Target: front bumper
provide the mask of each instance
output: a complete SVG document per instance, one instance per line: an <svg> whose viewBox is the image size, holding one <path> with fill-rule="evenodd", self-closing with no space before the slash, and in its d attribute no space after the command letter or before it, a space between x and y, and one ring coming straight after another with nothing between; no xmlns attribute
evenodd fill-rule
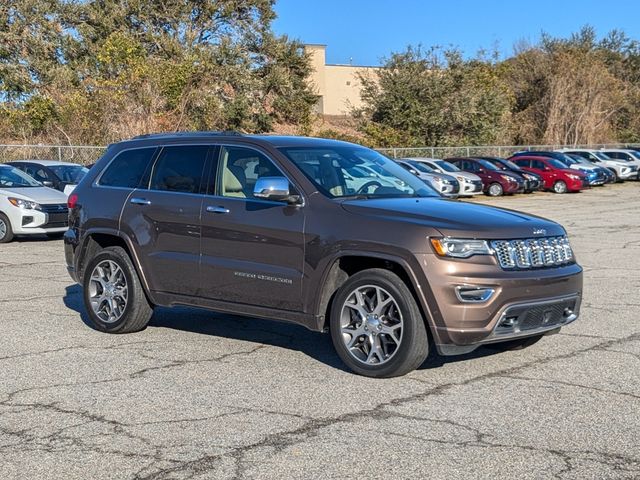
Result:
<svg viewBox="0 0 640 480"><path fill-rule="evenodd" d="M12 224L12 228L15 234L20 235L58 233L66 231L68 227L68 212L66 208L59 211L46 204L42 206L43 210L37 210L16 208L11 212L10 219Z"/></svg>
<svg viewBox="0 0 640 480"><path fill-rule="evenodd" d="M477 195L483 193L483 183L480 181L476 182L460 182L460 195L464 196L471 195Z"/></svg>
<svg viewBox="0 0 640 480"><path fill-rule="evenodd" d="M421 288L425 305L431 315L435 343L439 351L445 354L456 354L469 352L483 344L539 334L559 328L575 320L579 313L582 291L582 270L579 265L573 264L557 267L510 271L502 270L493 257L475 257L475 262L446 260L435 255L425 254L420 259L428 288ZM508 331L497 328L508 313L525 305L540 305L570 299L575 302L571 309L575 317L540 325L539 327ZM493 289L493 295L484 302L462 302L455 290L461 286Z"/></svg>

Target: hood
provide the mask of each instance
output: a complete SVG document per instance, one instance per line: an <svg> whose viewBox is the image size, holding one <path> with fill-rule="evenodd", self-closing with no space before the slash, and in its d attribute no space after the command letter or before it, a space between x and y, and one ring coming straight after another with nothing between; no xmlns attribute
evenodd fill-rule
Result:
<svg viewBox="0 0 640 480"><path fill-rule="evenodd" d="M558 170L568 174L570 174L577 175L581 177L586 177L586 174L578 169L568 168L563 168L565 169L560 169Z"/></svg>
<svg viewBox="0 0 640 480"><path fill-rule="evenodd" d="M0 194L13 197L32 201L43 204L67 204L67 195L57 190L42 186L44 187L26 187L4 188L0 188Z"/></svg>
<svg viewBox="0 0 640 480"><path fill-rule="evenodd" d="M348 200L343 201L342 206L346 211L358 215L370 216L400 222L407 222L437 229L444 236L486 239L534 238L534 230L544 230L546 236L564 235L565 231L559 224L542 218L515 211L494 207L439 198L435 198L411 198Z"/></svg>
<svg viewBox="0 0 640 480"><path fill-rule="evenodd" d="M458 171L460 172L447 172L447 175L450 175L457 179L457 177L463 177L465 180L473 182L476 181L481 181L481 178L475 174L468 172L462 171Z"/></svg>
<svg viewBox="0 0 640 480"><path fill-rule="evenodd" d="M570 168L576 170L593 171L597 171L601 168L594 165L576 164L572 164Z"/></svg>

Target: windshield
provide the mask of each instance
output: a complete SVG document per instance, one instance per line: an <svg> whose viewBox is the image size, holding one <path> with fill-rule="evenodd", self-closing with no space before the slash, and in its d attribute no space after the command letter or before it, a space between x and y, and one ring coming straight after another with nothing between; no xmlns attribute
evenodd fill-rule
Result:
<svg viewBox="0 0 640 480"><path fill-rule="evenodd" d="M513 170L517 170L518 171L522 170L520 166L509 160L502 160L499 162L505 165L506 165Z"/></svg>
<svg viewBox="0 0 640 480"><path fill-rule="evenodd" d="M434 162L442 169L449 172L459 172L460 170L459 168L452 164L443 160L438 160Z"/></svg>
<svg viewBox="0 0 640 480"><path fill-rule="evenodd" d="M494 171L499 170L498 167L497 167L490 162L486 160L480 159L476 160L485 168L488 170L492 170Z"/></svg>
<svg viewBox="0 0 640 480"><path fill-rule="evenodd" d="M361 196L365 198L420 197L436 197L440 195L421 180L393 161L375 151L360 146L331 146L327 147L282 147L278 149L301 170L308 179L325 195L331 198L341 198L353 196ZM355 177L349 173L354 168L368 173L363 177Z"/></svg>
<svg viewBox="0 0 640 480"><path fill-rule="evenodd" d="M78 184L86 174L89 170L85 167L78 165L57 165L49 167L60 180L68 184Z"/></svg>
<svg viewBox="0 0 640 480"><path fill-rule="evenodd" d="M430 167L423 163L416 161L411 161L407 162L409 163L416 169L421 172L426 173L434 173L435 171Z"/></svg>
<svg viewBox="0 0 640 480"><path fill-rule="evenodd" d="M42 186L40 183L27 174L18 169L17 168L5 165L0 165L0 187L37 187Z"/></svg>
<svg viewBox="0 0 640 480"><path fill-rule="evenodd" d="M591 166L591 162L590 162L583 157L579 155L575 154L568 154L574 162L574 163L579 164L587 165Z"/></svg>
<svg viewBox="0 0 640 480"><path fill-rule="evenodd" d="M601 152L593 152L593 156L594 154L598 159L603 160L611 160L611 157Z"/></svg>
<svg viewBox="0 0 640 480"><path fill-rule="evenodd" d="M546 158L547 161L552 167L560 169L566 169L567 167L567 165L562 162L561 161L554 158Z"/></svg>

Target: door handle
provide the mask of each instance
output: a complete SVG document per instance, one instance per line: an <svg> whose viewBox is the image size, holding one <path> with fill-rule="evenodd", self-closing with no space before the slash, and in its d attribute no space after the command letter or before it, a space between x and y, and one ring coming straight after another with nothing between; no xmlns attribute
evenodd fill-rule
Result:
<svg viewBox="0 0 640 480"><path fill-rule="evenodd" d="M139 198L133 197L135 198L131 198L130 202L131 204L142 205L150 205L151 203L151 201L143 198Z"/></svg>
<svg viewBox="0 0 640 480"><path fill-rule="evenodd" d="M220 206L207 206L206 210L211 213L222 214L226 214L230 213L230 209Z"/></svg>

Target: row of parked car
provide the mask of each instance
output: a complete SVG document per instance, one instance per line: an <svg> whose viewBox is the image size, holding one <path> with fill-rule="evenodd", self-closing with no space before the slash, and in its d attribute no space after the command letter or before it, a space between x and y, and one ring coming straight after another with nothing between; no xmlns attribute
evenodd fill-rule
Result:
<svg viewBox="0 0 640 480"><path fill-rule="evenodd" d="M640 150L630 149L593 150L589 149L564 149L555 151L521 151L507 159L491 157L449 158L445 159L417 158L397 159L397 163L427 183L443 196L452 198L470 196L483 193L491 196L547 190L559 193L579 191L589 187L638 178L640 163ZM61 237L67 229L68 221L67 197L90 169L74 163L40 160L25 160L0 164L0 243L10 242L15 235L43 234L53 237ZM378 169L375 164L353 166L343 173L353 185L378 187L387 183L384 169ZM396 187L397 179L387 179L390 185Z"/></svg>
<svg viewBox="0 0 640 480"><path fill-rule="evenodd" d="M563 149L555 151L520 151L506 159L502 158L481 156L464 158L448 158L443 160L427 158L406 158L396 160L400 165L426 182L443 195L449 197L470 196L482 193L492 196L519 193L529 193L539 190L545 190L557 193L575 192L586 188L633 179L637 180L640 167L640 150L630 149L611 149L605 150L583 149Z"/></svg>

